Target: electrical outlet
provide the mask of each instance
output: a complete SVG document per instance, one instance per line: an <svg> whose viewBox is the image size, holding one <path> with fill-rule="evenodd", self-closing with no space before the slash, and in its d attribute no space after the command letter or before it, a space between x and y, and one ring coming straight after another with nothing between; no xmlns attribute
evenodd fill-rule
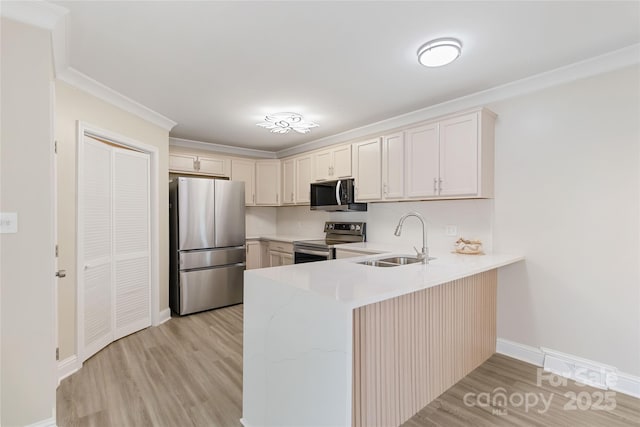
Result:
<svg viewBox="0 0 640 427"><path fill-rule="evenodd" d="M18 233L18 216L16 212L0 212L0 233Z"/></svg>
<svg viewBox="0 0 640 427"><path fill-rule="evenodd" d="M455 225L446 225L445 228L445 235L448 236L457 236L458 232L457 231L457 226Z"/></svg>

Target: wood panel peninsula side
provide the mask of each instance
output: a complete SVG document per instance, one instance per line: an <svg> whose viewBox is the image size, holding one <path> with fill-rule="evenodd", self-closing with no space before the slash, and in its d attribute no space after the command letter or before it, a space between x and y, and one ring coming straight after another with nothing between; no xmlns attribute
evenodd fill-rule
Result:
<svg viewBox="0 0 640 427"><path fill-rule="evenodd" d="M356 261L380 256L329 261L247 271L245 275L243 383L243 423L246 427L294 425L299 426L399 426L495 353L497 269L522 260L521 256L496 254L477 257L446 254L427 264L416 264L385 268L362 265Z"/></svg>

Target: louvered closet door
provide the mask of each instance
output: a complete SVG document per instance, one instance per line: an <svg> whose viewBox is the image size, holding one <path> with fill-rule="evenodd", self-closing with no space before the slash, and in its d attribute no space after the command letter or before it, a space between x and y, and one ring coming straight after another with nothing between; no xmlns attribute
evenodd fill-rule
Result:
<svg viewBox="0 0 640 427"><path fill-rule="evenodd" d="M150 208L149 155L119 148L85 136L83 149L81 190L83 199L80 222L82 224L84 273L80 293L82 322L81 327L82 361L87 359L114 340L151 325L150 306Z"/></svg>
<svg viewBox="0 0 640 427"><path fill-rule="evenodd" d="M82 189L81 187L83 201L81 215L84 264L82 286L80 293L82 316L81 332L83 339L83 360L87 359L113 340L112 319L113 308L112 281L112 196L111 192L112 172L112 147L87 137L84 144Z"/></svg>
<svg viewBox="0 0 640 427"><path fill-rule="evenodd" d="M114 152L113 209L114 285L115 297L114 316L115 322L114 339L117 339L151 325L150 306L150 263L149 210L149 156L141 153L115 148Z"/></svg>

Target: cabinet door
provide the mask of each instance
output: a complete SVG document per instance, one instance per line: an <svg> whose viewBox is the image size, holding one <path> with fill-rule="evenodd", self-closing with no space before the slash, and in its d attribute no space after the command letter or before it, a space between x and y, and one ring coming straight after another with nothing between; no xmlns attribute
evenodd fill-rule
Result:
<svg viewBox="0 0 640 427"><path fill-rule="evenodd" d="M249 206L255 204L255 162L250 160L245 160L233 159L231 163L231 180L236 181L241 181L245 183L245 204Z"/></svg>
<svg viewBox="0 0 640 427"><path fill-rule="evenodd" d="M181 172L196 173L196 156L187 155L179 154L169 154L169 171Z"/></svg>
<svg viewBox="0 0 640 427"><path fill-rule="evenodd" d="M310 154L305 156L295 158L295 200L296 204L310 204L310 187L312 172L312 164Z"/></svg>
<svg viewBox="0 0 640 427"><path fill-rule="evenodd" d="M340 147L333 149L332 175L332 179L336 179L350 177L352 176L352 149L350 144Z"/></svg>
<svg viewBox="0 0 640 427"><path fill-rule="evenodd" d="M405 139L406 149L405 154L406 176L406 193L407 197L433 197L437 195L437 191L439 175L439 134L438 124L431 124L407 130L405 134Z"/></svg>
<svg viewBox="0 0 640 427"><path fill-rule="evenodd" d="M331 179L332 155L332 151L329 150L321 152L312 154L313 168L313 177L314 181L322 181Z"/></svg>
<svg viewBox="0 0 640 427"><path fill-rule="evenodd" d="M206 157L198 156L198 172L202 174L218 176L222 176L229 177L229 160L224 158L218 158Z"/></svg>
<svg viewBox="0 0 640 427"><path fill-rule="evenodd" d="M382 195L381 192L381 142L379 138L353 144L354 164L354 170L356 190L356 201L363 201L380 200Z"/></svg>
<svg viewBox="0 0 640 427"><path fill-rule="evenodd" d="M263 161L256 161L256 205L278 205L280 200L280 160L265 160Z"/></svg>
<svg viewBox="0 0 640 427"><path fill-rule="evenodd" d="M277 251L270 250L269 252L270 266L271 267L279 266L282 265L282 253Z"/></svg>
<svg viewBox="0 0 640 427"><path fill-rule="evenodd" d="M478 113L466 115L440 122L440 178L439 187L441 196L463 196L476 195L478 191Z"/></svg>
<svg viewBox="0 0 640 427"><path fill-rule="evenodd" d="M251 241L246 243L246 266L247 270L251 269L260 268L262 267L261 256L261 243L258 241Z"/></svg>
<svg viewBox="0 0 640 427"><path fill-rule="evenodd" d="M404 175L405 171L404 156L405 145L404 140L404 134L401 132L383 137L382 148L382 195L383 199L399 199L404 197Z"/></svg>
<svg viewBox="0 0 640 427"><path fill-rule="evenodd" d="M282 162L282 204L295 204L295 159L287 159Z"/></svg>
<svg viewBox="0 0 640 427"><path fill-rule="evenodd" d="M281 258L281 265L290 265L294 264L293 255L289 253L282 253Z"/></svg>

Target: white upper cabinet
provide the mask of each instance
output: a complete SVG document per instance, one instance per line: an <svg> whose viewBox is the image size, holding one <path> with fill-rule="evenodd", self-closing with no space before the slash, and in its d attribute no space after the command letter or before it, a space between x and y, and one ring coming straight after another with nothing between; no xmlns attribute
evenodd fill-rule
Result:
<svg viewBox="0 0 640 427"><path fill-rule="evenodd" d="M363 201L380 200L382 196L381 191L381 168L382 148L380 138L360 142L352 144L353 154L353 163L356 191L355 195L358 202Z"/></svg>
<svg viewBox="0 0 640 427"><path fill-rule="evenodd" d="M331 171L332 167L332 151L329 150L321 152L312 154L313 170L313 177L314 181L330 180L332 175Z"/></svg>
<svg viewBox="0 0 640 427"><path fill-rule="evenodd" d="M411 198L432 197L437 196L437 188L439 173L439 147L438 124L435 123L407 130L405 134L405 140L406 148L405 155L406 177L406 196Z"/></svg>
<svg viewBox="0 0 640 427"><path fill-rule="evenodd" d="M303 155L295 158L295 178L294 182L295 192L295 200L296 204L310 204L310 188L312 173L312 164L311 155Z"/></svg>
<svg viewBox="0 0 640 427"><path fill-rule="evenodd" d="M350 177L352 176L352 148L350 144L348 145L344 145L333 149L333 162L331 179L338 179Z"/></svg>
<svg viewBox="0 0 640 427"><path fill-rule="evenodd" d="M313 181L333 180L352 176L351 164L352 160L351 155L351 144L339 146L312 154L313 172Z"/></svg>
<svg viewBox="0 0 640 427"><path fill-rule="evenodd" d="M197 170L196 165L197 160L197 156L180 154L169 154L169 170L173 172L179 172L196 173Z"/></svg>
<svg viewBox="0 0 640 427"><path fill-rule="evenodd" d="M440 170L438 186L438 196L453 196L476 195L478 191L478 121L477 114L469 114L440 122Z"/></svg>
<svg viewBox="0 0 640 427"><path fill-rule="evenodd" d="M389 200L400 199L404 197L404 189L405 159L404 154L405 150L404 133L400 132L393 134L384 136L382 140L382 200Z"/></svg>
<svg viewBox="0 0 640 427"><path fill-rule="evenodd" d="M169 168L170 172L177 172L204 175L229 177L230 162L229 158L221 157L201 156L185 154L171 153L169 156Z"/></svg>
<svg viewBox="0 0 640 427"><path fill-rule="evenodd" d="M295 204L295 159L291 158L282 161L282 204Z"/></svg>
<svg viewBox="0 0 640 427"><path fill-rule="evenodd" d="M216 158L210 157L198 156L198 172L202 174L228 177L230 175L229 171L230 167L230 163L229 159L225 158Z"/></svg>
<svg viewBox="0 0 640 427"><path fill-rule="evenodd" d="M245 183L245 205L250 206L255 205L255 161L246 159L232 159L231 164L231 180L236 181L241 181Z"/></svg>
<svg viewBox="0 0 640 427"><path fill-rule="evenodd" d="M255 162L256 170L256 193L255 204L257 205L278 206L280 201L280 160L259 160Z"/></svg>
<svg viewBox="0 0 640 427"><path fill-rule="evenodd" d="M406 196L412 198L446 198L493 197L494 139L494 127L495 115L488 110L482 109L442 120L436 123L407 130L405 134L406 152Z"/></svg>

